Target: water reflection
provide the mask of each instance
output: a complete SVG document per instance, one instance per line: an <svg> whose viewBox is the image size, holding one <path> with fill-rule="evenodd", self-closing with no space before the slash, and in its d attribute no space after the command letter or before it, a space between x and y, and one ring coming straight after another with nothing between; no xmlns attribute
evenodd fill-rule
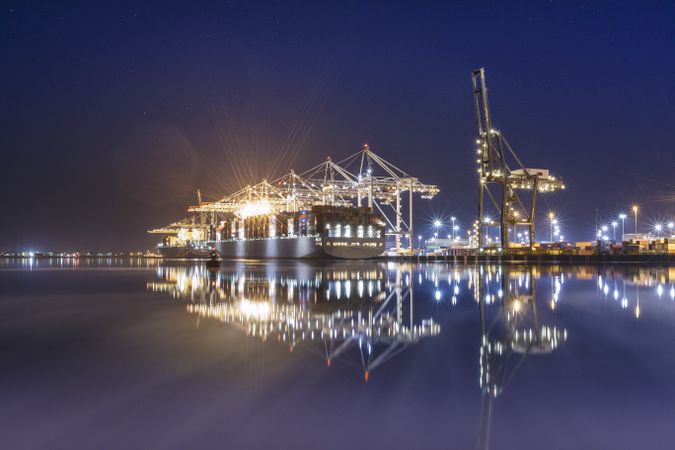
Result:
<svg viewBox="0 0 675 450"><path fill-rule="evenodd" d="M323 268L297 263L289 267L246 265L240 264L231 269L210 270L203 266L187 267L158 267L157 274L162 281L148 283L148 289L157 292L169 292L172 296L189 301L186 311L201 318L211 318L241 328L247 335L267 341L271 339L286 343L291 351L299 345L319 345L327 366L351 350L358 353L364 378L366 382L373 371L399 352L423 339L440 334L440 326L431 318L416 318L414 312L414 286L410 282L413 266L376 264L352 265L337 264Z"/></svg>
<svg viewBox="0 0 675 450"><path fill-rule="evenodd" d="M563 321L560 312L569 303L574 305L575 319L602 303L604 315L614 307L630 321L643 318L647 304L652 317L660 315L659 307L675 308L675 271L669 268L624 266L465 266L442 264L406 264L367 262L317 265L302 263L237 264L211 271L204 266L160 266L156 268L156 279L147 283L148 290L168 293L186 303L187 313L200 319L209 318L237 328L249 336L266 342L275 341L293 350L302 345L318 351L327 366L346 359L360 361L359 369L366 381L377 369L407 348L425 342L442 341L441 332L449 332L446 319L456 307L471 311L476 332L461 335L475 344L475 398L480 404L476 447L486 449L491 447L493 423L499 421L497 405L526 365L535 365L546 358L555 358L566 350L575 333L574 322Z"/></svg>
<svg viewBox="0 0 675 450"><path fill-rule="evenodd" d="M10 257L0 257L0 270L21 270L68 269L86 269L84 268L99 269L105 268L114 269L127 269L131 268L140 269L147 269L154 268L161 264L161 260L157 258L127 257L28 257L24 258Z"/></svg>
<svg viewBox="0 0 675 450"><path fill-rule="evenodd" d="M479 364L480 368L479 383L482 392L480 410L480 427L477 448L489 448L493 407L493 402L510 383L528 356L547 355L557 349L567 338L567 330L548 323L542 323L537 310L537 292L533 268L515 268L505 266L497 268L480 268L478 272L478 285L476 290L480 317L480 333L481 339ZM560 297L564 276L550 276L551 290L551 307L553 310ZM495 307L493 311L488 310L491 305Z"/></svg>

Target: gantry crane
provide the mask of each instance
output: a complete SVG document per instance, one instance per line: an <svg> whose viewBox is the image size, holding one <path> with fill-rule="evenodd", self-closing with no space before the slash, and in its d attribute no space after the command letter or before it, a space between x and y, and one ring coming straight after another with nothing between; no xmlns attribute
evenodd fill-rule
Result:
<svg viewBox="0 0 675 450"><path fill-rule="evenodd" d="M190 207L190 212L237 213L243 205L252 202L264 202L270 213L308 209L317 204L340 206L362 206L365 201L368 207L381 213L391 230L387 233L395 237L397 253L401 251L401 237L408 235L408 251L412 253L413 247L413 195L417 194L426 199L433 198L439 191L437 186L423 183L382 158L365 145L360 151L336 163L329 157L323 162L308 170L298 174L292 170L285 175L272 181L264 180L257 184L246 187L215 202L203 202L197 206ZM403 209L403 196L407 193L408 213L406 218Z"/></svg>
<svg viewBox="0 0 675 450"><path fill-rule="evenodd" d="M562 178L551 175L548 170L526 168L499 130L492 127L484 67L472 72L473 97L478 130L477 145L477 158L479 178L479 192L478 223L475 228L478 238L478 248L486 247L483 225L486 221L484 198L486 193L499 215L500 237L499 247L509 249L509 237L511 225L515 229L518 224L528 226L529 243L530 249L534 249L535 235L536 192L550 192L565 189ZM517 190L530 191L530 202L527 208L517 193ZM498 185L500 199L496 198L489 189L489 185Z"/></svg>

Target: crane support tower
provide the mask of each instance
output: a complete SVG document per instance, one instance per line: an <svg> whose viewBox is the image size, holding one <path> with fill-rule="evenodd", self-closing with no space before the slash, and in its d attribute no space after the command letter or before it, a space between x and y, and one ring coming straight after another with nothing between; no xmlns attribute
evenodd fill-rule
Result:
<svg viewBox="0 0 675 450"><path fill-rule="evenodd" d="M551 192L564 189L565 187L561 178L551 175L549 170L526 168L500 131L492 127L484 67L472 71L473 95L478 135L476 140L479 183L478 221L474 226L474 233L477 238L477 247L481 249L491 245L486 239L485 229L489 220L486 214L485 196L488 197L499 217L500 239L494 246L509 250L511 229L515 238L517 225L526 226L528 230L529 244L530 250L534 249L535 237L536 197L538 192ZM529 192L529 206L522 201L517 191ZM497 193L490 190L491 185L495 185Z"/></svg>

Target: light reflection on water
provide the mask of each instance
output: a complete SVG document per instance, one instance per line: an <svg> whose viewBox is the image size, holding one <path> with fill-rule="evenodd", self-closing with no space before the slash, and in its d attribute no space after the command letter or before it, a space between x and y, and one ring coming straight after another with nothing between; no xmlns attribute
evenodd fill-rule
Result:
<svg viewBox="0 0 675 450"><path fill-rule="evenodd" d="M156 269L157 280L147 283L148 291L169 293L175 298L186 302L186 310L189 315L218 320L229 326L234 326L250 337L287 346L291 352L298 346L317 347L328 366L352 352L360 360L365 382L372 378L373 371L409 347L413 347L428 339L442 339L442 321L435 317L468 303L479 318L476 388L481 392L476 448L491 448L494 404L517 376L520 368L543 356L552 357L571 338L568 329L559 323L556 312L566 301L566 285L595 282L595 301L635 319L641 319L641 303L650 302L656 314L675 311L675 269L645 267L471 266L458 266L442 264L370 263L338 263L326 266L269 263L264 265L242 263L232 267L209 269L204 266L161 266ZM433 303L438 307L430 310L428 306Z"/></svg>
<svg viewBox="0 0 675 450"><path fill-rule="evenodd" d="M13 419L0 424L2 433L16 433L18 420L31 425L53 419L55 431L37 442L60 444L89 435L88 447L100 447L107 435L99 424L71 419L68 411L91 411L101 406L100 396L110 390L113 406L106 409L107 426L122 436L135 423L141 431L130 446L157 446L157 436L172 428L171 439L199 447L268 448L514 448L671 448L675 433L670 425L675 418L674 358L671 346L675 339L675 269L644 266L550 266L420 264L372 262L228 262L213 270L202 264L105 258L98 260L69 260L0 261L0 283L8 289L0 293L0 340L13 343L0 349L11 369L0 376L8 390L0 414ZM118 399L146 384L142 402L152 413L152 420L132 402L129 410L118 407ZM27 399L39 405L44 397L59 408L57 415L23 407ZM260 368L255 389L245 391L253 367ZM325 441L339 424L353 431ZM93 393L84 395L79 386L97 380ZM55 351L51 341L64 342L54 360L44 357ZM57 419L63 415L74 424L67 433ZM98 344L71 350L67 346L82 342ZM114 351L99 352L102 341ZM172 389L161 389L167 376ZM112 369L116 375L99 385ZM50 339L37 339L45 329ZM188 432L176 424L190 423ZM141 363L130 352L142 354ZM39 374L50 374L47 384Z"/></svg>
<svg viewBox="0 0 675 450"><path fill-rule="evenodd" d="M186 309L189 314L218 320L226 324L240 327L246 334L266 341L272 339L284 343L292 351L299 345L319 345L328 366L345 352L356 349L360 357L364 379L368 380L371 373L395 354L425 338L438 335L441 327L430 317L417 318L414 313L414 286L410 285L410 267L379 264L336 265L323 269L299 263L293 266L293 272L276 272L273 265L266 266L264 271L257 266L249 267L241 265L231 270L209 269L204 266L190 267L157 267L157 275L162 281L148 282L147 289L154 292L169 292L173 297L188 300ZM404 304L408 311L404 315Z"/></svg>

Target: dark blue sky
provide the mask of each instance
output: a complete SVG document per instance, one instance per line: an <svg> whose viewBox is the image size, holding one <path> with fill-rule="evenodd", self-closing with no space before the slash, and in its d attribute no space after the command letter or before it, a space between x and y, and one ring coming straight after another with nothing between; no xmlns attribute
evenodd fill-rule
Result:
<svg viewBox="0 0 675 450"><path fill-rule="evenodd" d="M541 199L541 214L551 207L561 214L565 236L579 240L592 237L596 207L602 217L613 217L635 200L644 206L643 222L675 216L673 171L675 167L675 4L671 2L451 2L442 5L409 3L229 2L140 3L46 2L4 2L0 11L0 127L2 162L0 199L3 209L0 249L35 247L55 249L122 249L151 246L155 239L144 231L178 217L194 199L196 188L215 198L236 185L233 162L246 179L265 176L273 169L306 168L330 155L337 159L358 151L363 143L407 171L441 187L440 197L420 207L418 230L433 214L458 215L463 226L475 217L477 192L474 153L475 127L470 85L470 70L486 66L494 121L529 167L548 167L565 179L568 191Z"/></svg>

